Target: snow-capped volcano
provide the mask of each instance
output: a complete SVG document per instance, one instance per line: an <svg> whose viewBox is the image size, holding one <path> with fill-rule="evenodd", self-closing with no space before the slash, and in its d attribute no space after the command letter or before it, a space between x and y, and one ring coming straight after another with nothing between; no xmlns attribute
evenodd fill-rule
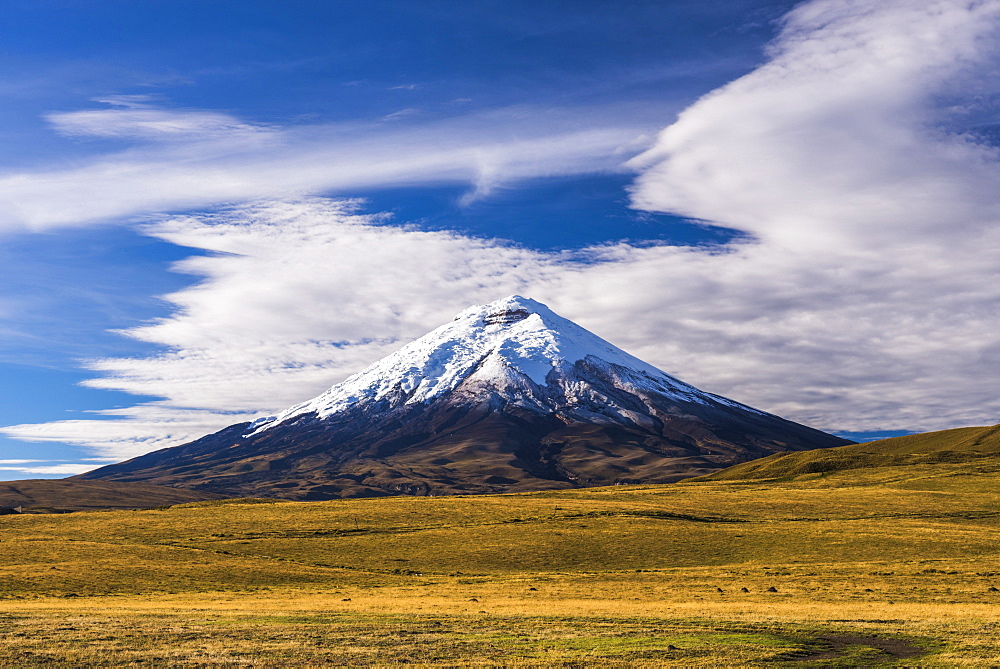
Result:
<svg viewBox="0 0 1000 669"><path fill-rule="evenodd" d="M445 324L312 399L274 416L236 425L183 446L163 450L93 471L81 477L173 484L232 494L310 499L399 493L482 492L570 487L628 482L666 482L701 474L772 453L840 445L846 441L695 388L643 362L533 300L514 296L467 309Z"/></svg>
<svg viewBox="0 0 1000 669"><path fill-rule="evenodd" d="M575 364L583 362L615 372L621 384L636 390L645 389L686 402L726 404L761 414L755 409L701 391L670 376L551 311L547 306L531 299L515 295L484 305L471 307L456 316L454 320L421 337L308 402L292 407L278 415L254 422L255 434L305 413L324 419L351 407L385 402L409 405L427 403L462 386L462 401L485 400L488 392L512 405L549 412L555 411L587 394L589 389L574 376ZM609 407L615 403L608 397Z"/></svg>

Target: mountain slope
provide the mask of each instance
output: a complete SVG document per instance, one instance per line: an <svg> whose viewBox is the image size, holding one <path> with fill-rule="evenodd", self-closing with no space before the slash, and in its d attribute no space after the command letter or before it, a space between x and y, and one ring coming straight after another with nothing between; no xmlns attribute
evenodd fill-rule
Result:
<svg viewBox="0 0 1000 669"><path fill-rule="evenodd" d="M81 478L148 482L237 495L311 499L351 496L495 492L563 488L631 482L671 482L777 452L842 445L849 442L695 388L639 360L529 298L514 296L465 310L454 319L311 400L277 415L229 428L190 443L89 472Z"/></svg>
<svg viewBox="0 0 1000 669"><path fill-rule="evenodd" d="M757 460L740 464L700 478L699 480L756 480L786 478L810 474L835 472L866 468L972 462L1000 458L1000 425L993 426L960 428L898 437L869 442L797 453L779 453Z"/></svg>

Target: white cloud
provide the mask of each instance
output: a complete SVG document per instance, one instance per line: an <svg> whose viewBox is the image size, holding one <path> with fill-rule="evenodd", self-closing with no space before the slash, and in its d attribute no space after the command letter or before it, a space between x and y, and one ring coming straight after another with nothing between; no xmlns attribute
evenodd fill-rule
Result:
<svg viewBox="0 0 1000 669"><path fill-rule="evenodd" d="M953 0L886 0L875 3L820 0L801 5L785 18L784 29L771 50L772 60L752 73L702 98L662 132L654 147L631 162L643 171L634 190L634 203L640 208L678 212L752 233L761 242L727 258L703 258L711 267L694 292L704 302L679 298L687 324L715 334L720 346L734 346L753 357L752 363L731 355L727 374L745 388L769 386L769 405L832 427L830 407L839 407L842 427L931 428L998 420L997 384L978 371L997 361L998 339L1000 208L998 151L957 132L966 110L979 104L996 67L1000 3ZM777 369L788 375L801 399L778 401ZM769 360L760 381L750 375Z"/></svg>
<svg viewBox="0 0 1000 669"><path fill-rule="evenodd" d="M420 114L422 110L415 108L406 108L393 112L382 117L382 121L392 121Z"/></svg>
<svg viewBox="0 0 1000 669"><path fill-rule="evenodd" d="M990 228L998 218L998 202L993 196L999 174L996 147L985 147L942 129L965 108L942 101L965 91L968 105L984 92L984 74L991 75L997 54L997 27L1000 3L968 0L886 0L878 2L819 0L801 5L785 18L783 31L772 48L771 62L703 98L680 114L678 121L662 132L654 147L631 162L643 171L633 192L637 208L677 212L746 230L771 243L797 250L864 249L927 235L937 240Z"/></svg>
<svg viewBox="0 0 1000 669"><path fill-rule="evenodd" d="M424 119L406 109L382 120L285 128L260 127L216 112L161 109L139 101L107 109L50 114L48 118L64 134L136 140L139 144L126 150L103 154L73 166L45 171L0 174L0 230L35 229L94 223L157 212L208 207L222 203L322 192L341 192L393 185L475 182L484 164L503 169L503 180L596 172L621 168L618 152L649 127L635 120L638 111L618 108L561 110L515 107L459 117Z"/></svg>
<svg viewBox="0 0 1000 669"><path fill-rule="evenodd" d="M8 428L7 433L26 440L84 442L104 454L122 457L180 443L261 413L275 412L317 393L435 325L450 319L471 300L492 300L499 293L519 292L553 263L542 255L499 243L385 224L379 217L352 214L353 203L310 199L295 201L275 201L237 207L212 216L171 218L147 229L149 233L180 245L219 252L182 261L177 269L203 277L200 285L165 297L176 305L176 314L153 325L128 331L128 335L168 347L164 354L149 358L99 360L90 366L104 374L87 385L165 397L163 401L103 413L108 420L75 420Z"/></svg>
<svg viewBox="0 0 1000 669"><path fill-rule="evenodd" d="M51 476L81 474L96 468L94 464L60 464L58 465L46 465L23 467L16 467L0 466L0 471L9 471L18 472L23 474L44 475L53 475Z"/></svg>
<svg viewBox="0 0 1000 669"><path fill-rule="evenodd" d="M93 98L94 102L102 103L114 107L129 109L147 108L155 103L155 99L152 95L138 94L119 94Z"/></svg>
<svg viewBox="0 0 1000 669"><path fill-rule="evenodd" d="M148 403L136 407L96 412L108 418L54 421L47 423L22 425L3 429L10 435L25 441L71 443L86 446L101 454L100 458L82 458L91 465L80 471L87 471L109 462L115 462L144 453L187 442L231 424L252 419L252 415L229 412L174 408L162 403ZM169 391L171 387L177 388L185 384L182 378L161 386L161 390ZM71 474L81 472L65 472Z"/></svg>
<svg viewBox="0 0 1000 669"><path fill-rule="evenodd" d="M570 254L548 254L444 232L429 232L353 213L350 204L314 198L267 200L206 215L167 219L147 232L180 245L220 252L183 262L179 268L202 278L198 285L168 297L177 307L173 316L129 334L167 347L159 357L97 361L94 385L165 398L96 420L5 428L12 437L84 443L118 458L187 440L259 412L272 412L304 400L473 304L515 292L533 296L627 350L700 387L828 430L931 429L996 422L1000 411L1000 349L1000 157L958 132L966 98L975 97L995 70L999 3L884 0L877 3L820 0L801 5L789 16L767 64L689 107L632 166L642 171L633 194L637 207L676 212L750 232L754 237L719 249L614 245ZM476 180L486 190L506 176L598 167L621 133L596 134L575 153L571 145L580 135L536 133L522 143L501 141L495 123L487 146L466 122L401 130L394 150L372 156L365 141L345 140L337 155L305 151L294 171L299 184L310 166L332 169L323 182L343 185L412 179L422 174ZM34 221L57 220L49 208ZM259 178L281 180L278 169Z"/></svg>
<svg viewBox="0 0 1000 669"><path fill-rule="evenodd" d="M197 111L187 112L170 111L159 109L111 109L47 114L46 118L60 133L71 136L90 136L94 137L186 141L199 139L268 132L265 128L243 123L232 117L221 114Z"/></svg>

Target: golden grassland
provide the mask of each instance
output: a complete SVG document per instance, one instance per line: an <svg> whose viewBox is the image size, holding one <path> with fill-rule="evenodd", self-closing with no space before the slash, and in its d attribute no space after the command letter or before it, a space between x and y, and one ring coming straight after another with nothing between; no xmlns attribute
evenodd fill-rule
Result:
<svg viewBox="0 0 1000 669"><path fill-rule="evenodd" d="M250 667L355 665L668 666L782 665L807 666L979 666L1000 664L1000 583L1000 462L980 458L974 463L938 463L788 476L783 482L717 481L507 495L261 503L248 500L186 504L163 509L0 517L0 666L217 666Z"/></svg>

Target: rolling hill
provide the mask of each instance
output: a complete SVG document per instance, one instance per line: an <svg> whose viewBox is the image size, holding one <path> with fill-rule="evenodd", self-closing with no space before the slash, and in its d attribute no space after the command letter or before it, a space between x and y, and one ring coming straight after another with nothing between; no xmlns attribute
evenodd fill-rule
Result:
<svg viewBox="0 0 1000 669"><path fill-rule="evenodd" d="M703 481L773 480L854 470L957 463L987 465L1000 464L1000 425L980 427L970 427L923 433L843 446L792 453L781 453L739 464L717 472L690 480Z"/></svg>

